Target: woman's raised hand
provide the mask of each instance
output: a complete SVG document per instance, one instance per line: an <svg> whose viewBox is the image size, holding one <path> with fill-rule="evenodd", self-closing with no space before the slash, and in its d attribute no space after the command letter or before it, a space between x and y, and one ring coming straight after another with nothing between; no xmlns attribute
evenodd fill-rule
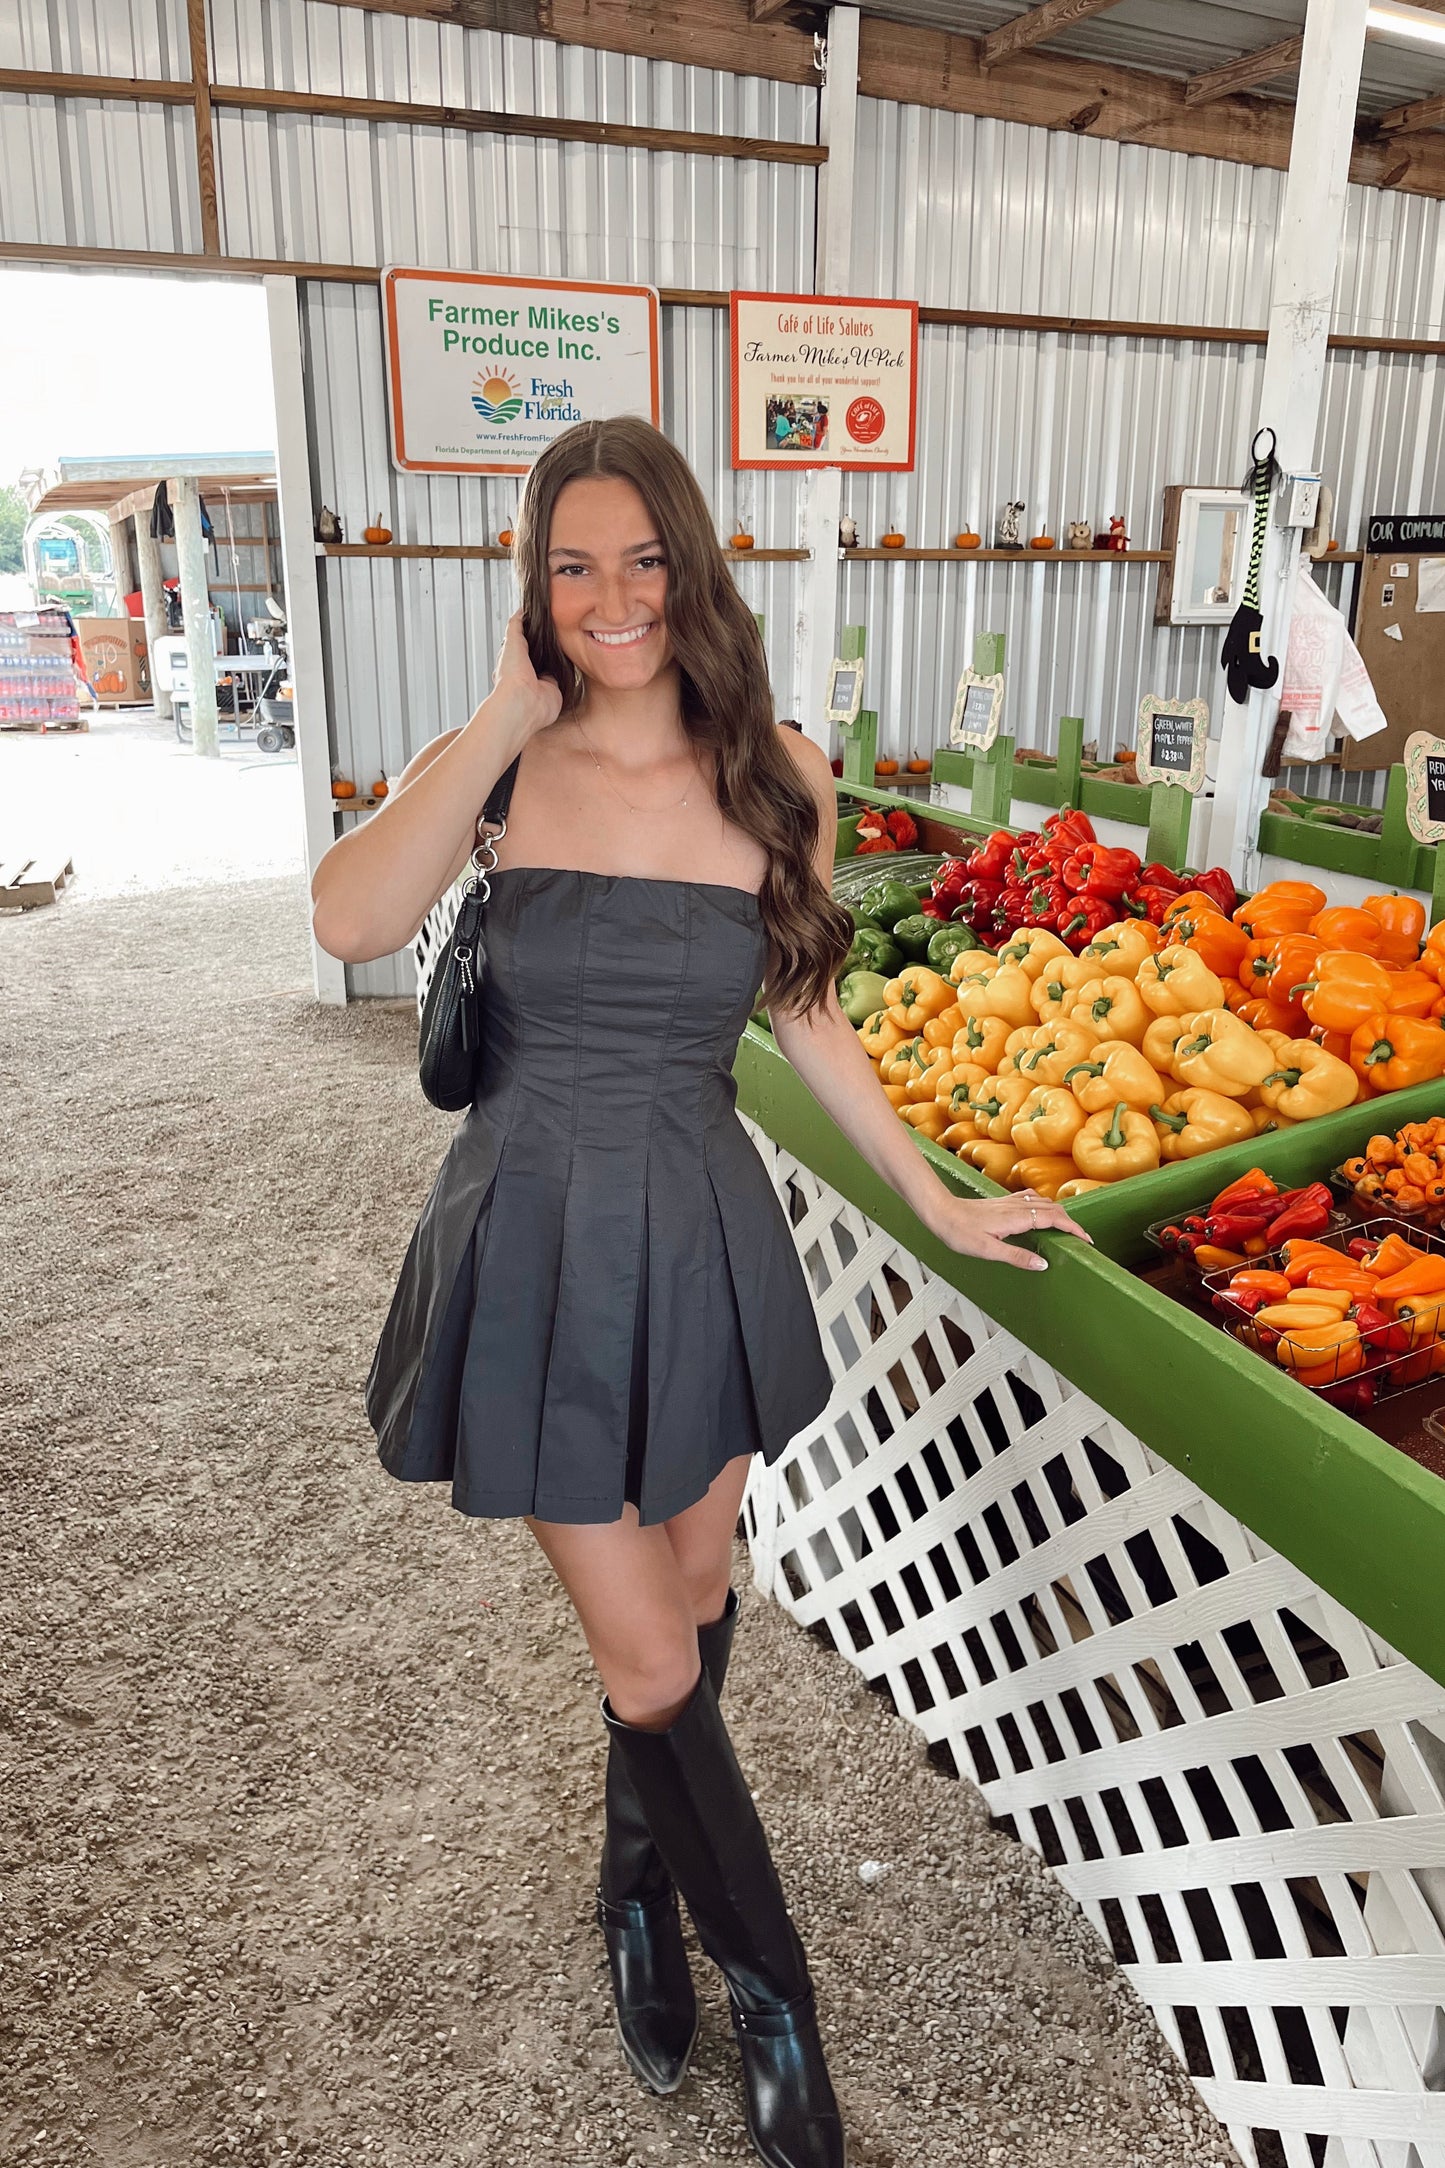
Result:
<svg viewBox="0 0 1445 2168"><path fill-rule="evenodd" d="M509 618L493 677L494 691L514 707L528 737L556 722L561 710L562 696L558 683L550 676L538 676L533 666L519 610Z"/></svg>

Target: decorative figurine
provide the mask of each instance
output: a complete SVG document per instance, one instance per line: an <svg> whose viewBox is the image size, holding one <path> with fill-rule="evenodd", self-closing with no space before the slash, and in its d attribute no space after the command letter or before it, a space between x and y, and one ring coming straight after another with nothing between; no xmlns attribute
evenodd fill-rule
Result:
<svg viewBox="0 0 1445 2168"><path fill-rule="evenodd" d="M840 518L839 529L839 542L841 547L850 549L858 547L858 528L856 520L851 515L844 515Z"/></svg>
<svg viewBox="0 0 1445 2168"><path fill-rule="evenodd" d="M1025 507L1024 500L1010 500L1005 503L1000 512L996 532L996 547L1003 549L1020 549L1022 545L1020 533L1020 516Z"/></svg>
<svg viewBox="0 0 1445 2168"><path fill-rule="evenodd" d="M1069 521L1067 529L1068 539L1067 546L1070 550L1085 551L1091 548L1093 540L1091 523L1084 521Z"/></svg>
<svg viewBox="0 0 1445 2168"><path fill-rule="evenodd" d="M324 544L340 543L344 540L342 521L322 503L316 515L314 530L314 539Z"/></svg>
<svg viewBox="0 0 1445 2168"><path fill-rule="evenodd" d="M1127 551L1129 538L1125 530L1125 522L1123 514L1115 514L1110 519L1107 546L1110 550L1121 553Z"/></svg>

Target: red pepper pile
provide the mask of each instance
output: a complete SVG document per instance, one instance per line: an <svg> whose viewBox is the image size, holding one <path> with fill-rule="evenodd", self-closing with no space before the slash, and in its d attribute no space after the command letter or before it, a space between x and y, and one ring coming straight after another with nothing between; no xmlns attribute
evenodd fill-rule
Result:
<svg viewBox="0 0 1445 2168"><path fill-rule="evenodd" d="M1104 928L1132 915L1160 924L1174 899L1187 889L1200 890L1215 899L1226 914L1236 907L1233 883L1222 867L1187 878L1159 862L1143 865L1136 851L1099 844L1086 814L1071 809L1049 816L1041 830L1016 834L998 828L966 858L944 860L922 909L926 915L963 921L983 940L1004 941L1022 929L1042 928L1052 932L1077 954Z"/></svg>
<svg viewBox="0 0 1445 2168"><path fill-rule="evenodd" d="M1276 1248L1288 1240L1312 1239L1328 1229L1334 1200L1327 1185L1317 1182L1295 1190L1279 1191L1267 1176L1261 1181L1256 1169L1221 1193L1204 1214L1191 1214L1160 1231L1163 1247L1189 1255L1204 1270L1220 1269Z"/></svg>
<svg viewBox="0 0 1445 2168"><path fill-rule="evenodd" d="M863 814L858 823L855 855L878 854L912 848L918 842L918 828L913 816L904 809L896 809L885 815L881 809L873 808Z"/></svg>

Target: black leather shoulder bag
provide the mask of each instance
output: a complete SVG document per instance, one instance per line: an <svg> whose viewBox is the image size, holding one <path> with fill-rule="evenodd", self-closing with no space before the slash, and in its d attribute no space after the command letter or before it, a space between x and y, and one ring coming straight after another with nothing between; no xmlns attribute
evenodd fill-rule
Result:
<svg viewBox="0 0 1445 2168"><path fill-rule="evenodd" d="M498 866L495 844L506 833L506 819L519 762L515 759L493 788L477 824L475 845L461 882L461 897L453 923L445 924L446 897L433 907L417 943L419 971L431 967L422 1000L419 1041L419 1068L422 1091L433 1105L452 1112L470 1106L475 1093L482 1042L482 989L485 961L482 920L490 891L488 875Z"/></svg>

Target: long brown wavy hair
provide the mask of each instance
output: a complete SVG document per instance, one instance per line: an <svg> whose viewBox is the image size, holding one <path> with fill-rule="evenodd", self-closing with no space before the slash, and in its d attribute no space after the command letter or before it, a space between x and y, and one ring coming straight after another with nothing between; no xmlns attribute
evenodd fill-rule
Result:
<svg viewBox="0 0 1445 2168"><path fill-rule="evenodd" d="M565 485L580 478L605 477L629 481L644 499L667 554L665 624L680 671L682 724L693 744L713 754L717 804L724 815L764 845L768 862L758 901L772 951L764 998L783 1009L807 1012L825 1000L852 940L852 923L817 876L813 858L820 827L816 800L777 730L765 653L755 619L732 582L702 490L683 456L661 432L636 417L583 422L553 441L531 469L522 498L513 551L520 581L523 627L534 668L563 688L563 714L579 706L586 684L560 645L550 611L549 543L555 504Z"/></svg>

